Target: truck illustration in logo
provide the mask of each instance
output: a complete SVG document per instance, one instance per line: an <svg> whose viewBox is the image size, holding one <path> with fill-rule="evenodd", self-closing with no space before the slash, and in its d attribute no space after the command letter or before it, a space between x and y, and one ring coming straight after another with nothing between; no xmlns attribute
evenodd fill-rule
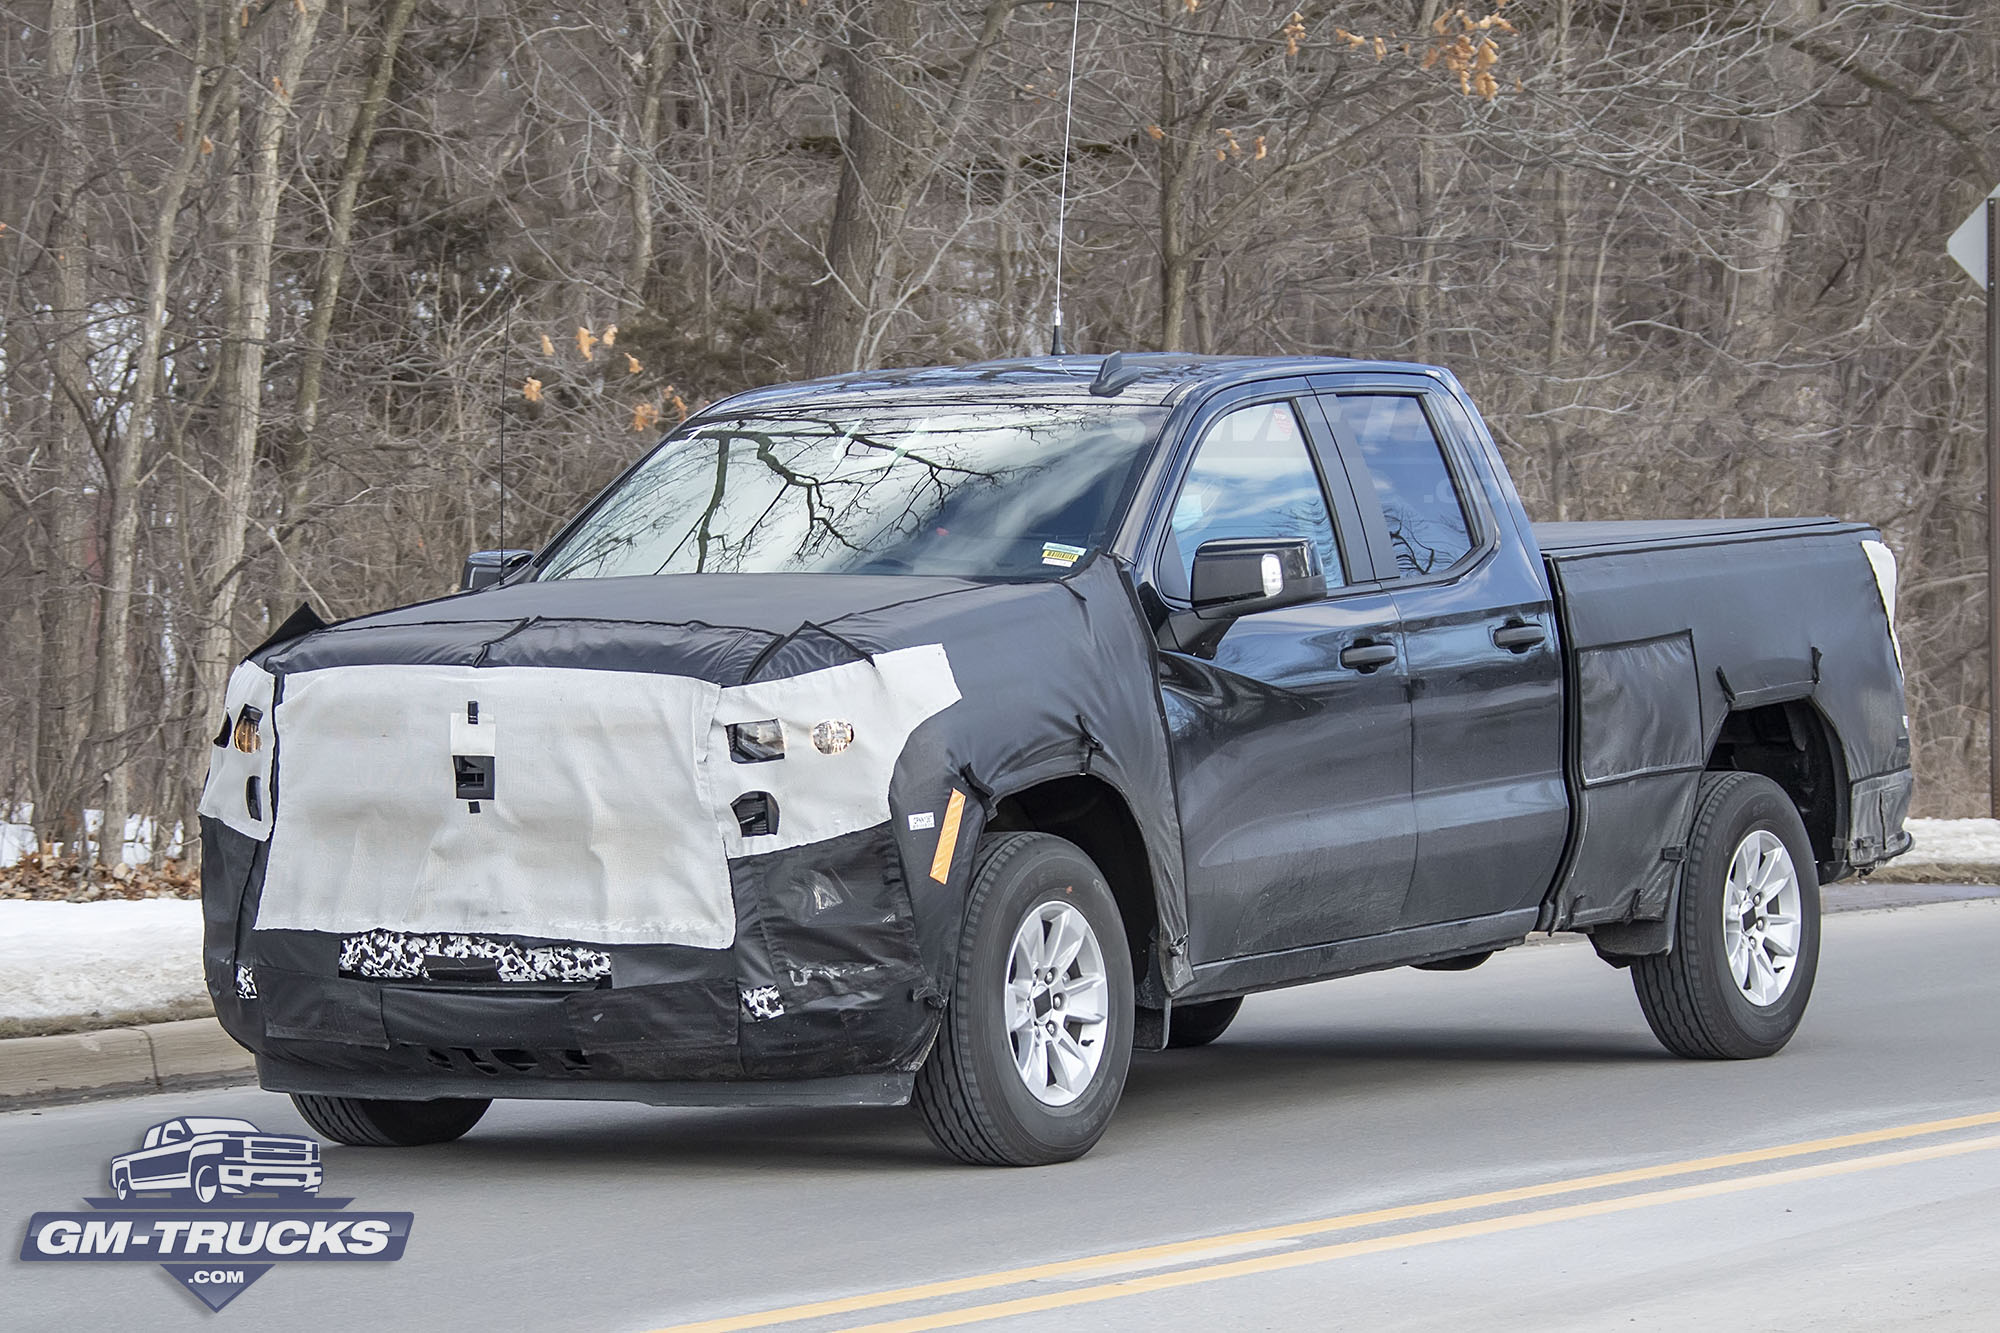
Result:
<svg viewBox="0 0 2000 1333"><path fill-rule="evenodd" d="M320 1147L315 1138L265 1133L244 1119L188 1116L156 1124L146 1131L139 1149L115 1156L110 1162L110 1184L118 1200L126 1200L138 1193L165 1191L211 1205L224 1196L263 1191L289 1197L315 1195L322 1181Z"/></svg>
<svg viewBox="0 0 2000 1333"><path fill-rule="evenodd" d="M219 1311L275 1266L294 1263L382 1263L402 1259L413 1221L412 1213L350 1208L354 1199L322 1196L321 1143L309 1136L266 1132L244 1119L185 1115L150 1125L137 1148L111 1157L108 1174L113 1196L85 1197L85 1211L37 1211L31 1216L17 1257L24 1262L157 1264L211 1311Z"/></svg>

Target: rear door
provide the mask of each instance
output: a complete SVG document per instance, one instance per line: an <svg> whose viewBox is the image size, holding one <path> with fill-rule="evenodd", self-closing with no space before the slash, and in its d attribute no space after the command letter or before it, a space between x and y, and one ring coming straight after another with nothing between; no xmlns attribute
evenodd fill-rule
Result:
<svg viewBox="0 0 2000 1333"><path fill-rule="evenodd" d="M1514 517L1517 503L1463 407L1441 385L1420 375L1318 379L1319 401L1345 460L1376 564L1390 574L1387 584L1401 621L1413 715L1413 783L1418 845L1412 884L1399 924L1417 926L1536 907L1548 889L1567 835L1568 811L1562 771L1563 733L1560 659L1552 606L1536 552Z"/></svg>
<svg viewBox="0 0 2000 1333"><path fill-rule="evenodd" d="M1309 537L1319 548L1330 591L1322 601L1242 617L1210 648L1163 647L1161 689L1183 830L1193 962L1202 963L1348 939L1395 928L1408 893L1416 839L1410 792L1410 711L1396 607L1374 578L1372 555L1350 490L1304 381L1246 386L1207 406L1191 425L1195 448L1167 490L1166 511L1141 563L1151 593L1171 612L1187 612L1190 564L1201 542L1230 537Z"/></svg>

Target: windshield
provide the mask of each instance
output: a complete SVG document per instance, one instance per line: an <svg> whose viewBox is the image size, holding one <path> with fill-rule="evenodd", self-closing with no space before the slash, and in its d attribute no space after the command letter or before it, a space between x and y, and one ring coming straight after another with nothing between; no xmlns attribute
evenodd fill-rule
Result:
<svg viewBox="0 0 2000 1333"><path fill-rule="evenodd" d="M911 407L825 406L702 421L671 436L546 557L537 578L554 579L703 572L808 572L1020 577L1060 575L1101 546L1166 411L1120 404L982 404Z"/></svg>
<svg viewBox="0 0 2000 1333"><path fill-rule="evenodd" d="M257 1126L247 1121L238 1119L189 1117L183 1121L194 1135L217 1132L257 1132Z"/></svg>

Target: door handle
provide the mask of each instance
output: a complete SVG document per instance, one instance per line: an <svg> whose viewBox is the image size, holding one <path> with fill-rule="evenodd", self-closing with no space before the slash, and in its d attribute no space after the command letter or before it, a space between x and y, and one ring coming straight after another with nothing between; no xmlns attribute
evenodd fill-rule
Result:
<svg viewBox="0 0 2000 1333"><path fill-rule="evenodd" d="M1394 661L1398 653L1393 644L1362 642L1346 648L1339 655L1340 665L1365 673L1372 672Z"/></svg>
<svg viewBox="0 0 2000 1333"><path fill-rule="evenodd" d="M1548 632L1541 624L1513 622L1494 629L1491 636L1495 645L1517 654L1523 653L1545 641Z"/></svg>

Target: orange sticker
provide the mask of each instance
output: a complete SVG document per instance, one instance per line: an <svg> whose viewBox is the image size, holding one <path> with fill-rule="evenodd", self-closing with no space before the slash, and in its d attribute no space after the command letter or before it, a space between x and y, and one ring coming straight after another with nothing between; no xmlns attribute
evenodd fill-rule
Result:
<svg viewBox="0 0 2000 1333"><path fill-rule="evenodd" d="M965 802L965 794L954 787L950 794L930 872L931 879L941 884L948 882L960 829Z"/></svg>

